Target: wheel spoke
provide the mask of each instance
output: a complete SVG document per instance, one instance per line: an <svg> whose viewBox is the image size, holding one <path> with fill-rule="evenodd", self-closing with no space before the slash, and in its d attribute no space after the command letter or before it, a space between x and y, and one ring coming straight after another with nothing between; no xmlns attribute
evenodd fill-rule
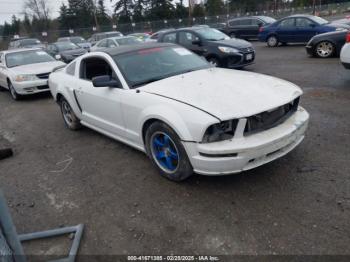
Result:
<svg viewBox="0 0 350 262"><path fill-rule="evenodd" d="M166 161L166 165L168 169L173 170L174 168L174 166L170 157L166 157L165 159Z"/></svg>
<svg viewBox="0 0 350 262"><path fill-rule="evenodd" d="M162 159L166 157L165 153L162 151L160 151L156 153L156 157L159 159Z"/></svg>
<svg viewBox="0 0 350 262"><path fill-rule="evenodd" d="M155 146L159 147L163 147L166 145L157 138L155 138L153 142Z"/></svg>
<svg viewBox="0 0 350 262"><path fill-rule="evenodd" d="M178 160L178 154L171 149L169 150L170 154L170 157L175 160Z"/></svg>
<svg viewBox="0 0 350 262"><path fill-rule="evenodd" d="M164 137L164 145L167 147L169 147L169 143L170 141L168 136L166 134Z"/></svg>

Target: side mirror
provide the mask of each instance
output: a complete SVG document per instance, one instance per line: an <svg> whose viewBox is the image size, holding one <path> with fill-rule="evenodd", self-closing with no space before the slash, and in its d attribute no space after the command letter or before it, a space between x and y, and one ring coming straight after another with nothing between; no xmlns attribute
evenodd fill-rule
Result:
<svg viewBox="0 0 350 262"><path fill-rule="evenodd" d="M315 28L316 26L317 25L313 23L311 24L310 25L311 28Z"/></svg>
<svg viewBox="0 0 350 262"><path fill-rule="evenodd" d="M194 45L196 45L200 46L201 44L201 40L196 40L192 41L193 46Z"/></svg>
<svg viewBox="0 0 350 262"><path fill-rule="evenodd" d="M112 76L106 75L101 75L103 76L99 76L92 78L92 82L94 87L108 87L119 88L120 86L119 82L111 77Z"/></svg>

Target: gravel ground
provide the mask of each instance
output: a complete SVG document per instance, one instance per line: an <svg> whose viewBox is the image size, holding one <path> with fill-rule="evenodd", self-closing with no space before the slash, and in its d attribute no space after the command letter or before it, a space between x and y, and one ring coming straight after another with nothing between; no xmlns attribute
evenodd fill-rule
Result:
<svg viewBox="0 0 350 262"><path fill-rule="evenodd" d="M275 254L312 254L319 255L350 254L350 146L350 73L341 66L338 58L324 60L307 57L303 46L268 48L262 43L254 43L257 50L257 62L245 70L268 74L289 80L301 86L305 93L301 103L312 116L306 139L298 148L283 158L251 171L236 175L219 177L194 176L183 183L177 184L160 177L145 155L86 128L77 132L68 131L64 126L59 109L49 95L31 97L19 102L13 102L7 92L0 93L0 134L13 144L15 156L0 162L0 186L6 194L18 232L24 233L80 223L84 223L86 227L79 254L211 254L215 255L238 254L262 255ZM70 239L64 237L59 239L25 244L27 254L63 254L67 249Z"/></svg>

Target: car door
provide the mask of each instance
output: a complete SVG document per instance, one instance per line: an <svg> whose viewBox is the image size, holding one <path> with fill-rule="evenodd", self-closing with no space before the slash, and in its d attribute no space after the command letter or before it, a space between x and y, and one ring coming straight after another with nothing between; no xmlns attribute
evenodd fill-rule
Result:
<svg viewBox="0 0 350 262"><path fill-rule="evenodd" d="M202 47L203 42L202 42L200 37L194 33L189 31L182 31L178 32L178 44L184 47L201 56L203 55L205 51L203 45Z"/></svg>
<svg viewBox="0 0 350 262"><path fill-rule="evenodd" d="M252 18L251 21L251 28L249 32L249 37L252 38L256 38L258 36L260 27L264 25L263 21L260 21L262 20L256 18Z"/></svg>
<svg viewBox="0 0 350 262"><path fill-rule="evenodd" d="M296 30L295 22L295 18L286 18L279 23L276 30L277 36L280 42L284 42L286 43L290 42L294 42L297 29Z"/></svg>
<svg viewBox="0 0 350 262"><path fill-rule="evenodd" d="M296 23L297 33L296 38L297 42L307 43L317 32L317 24L311 20L307 18L299 17L300 18L296 18Z"/></svg>
<svg viewBox="0 0 350 262"><path fill-rule="evenodd" d="M121 137L125 137L125 128L121 106L121 95L124 90L122 86L120 88L102 87L94 87L92 81L94 77L108 74L117 80L118 80L114 63L107 55L105 56L98 55L82 59L79 68L79 79L77 79L77 88L76 97L82 113L82 120L92 127L111 134Z"/></svg>

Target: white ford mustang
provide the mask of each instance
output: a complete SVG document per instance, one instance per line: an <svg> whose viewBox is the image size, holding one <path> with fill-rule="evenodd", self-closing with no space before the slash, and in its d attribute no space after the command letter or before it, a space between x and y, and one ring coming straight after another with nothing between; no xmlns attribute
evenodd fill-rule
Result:
<svg viewBox="0 0 350 262"><path fill-rule="evenodd" d="M242 71L214 68L200 57L181 47L171 44L152 43L147 45L118 47L101 52L94 52L80 57L66 67L51 74L49 80L50 89L54 98L60 105L64 121L68 128L75 130L84 125L145 152L160 171L162 175L172 180L179 181L187 178L194 172L205 175L231 174L254 168L285 155L297 146L303 139L308 123L309 115L299 104L299 99L302 93L301 89L291 83L273 77Z"/></svg>
<svg viewBox="0 0 350 262"><path fill-rule="evenodd" d="M37 49L16 49L0 52L0 86L1 86L9 90L13 99L18 100L23 95L25 95L49 91L48 82L49 75L54 68L65 65L63 62L57 61L47 53L41 49L35 48Z"/></svg>

